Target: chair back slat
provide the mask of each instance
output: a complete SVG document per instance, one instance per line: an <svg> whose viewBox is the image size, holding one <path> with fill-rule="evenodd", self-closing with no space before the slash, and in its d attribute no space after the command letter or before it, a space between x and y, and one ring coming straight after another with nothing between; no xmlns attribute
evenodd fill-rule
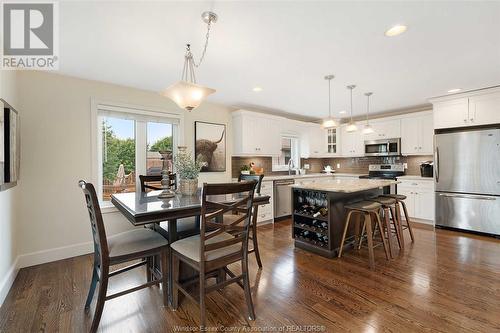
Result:
<svg viewBox="0 0 500 333"><path fill-rule="evenodd" d="M99 203L94 186L90 183L80 180L78 184L83 191L85 197L87 210L89 215L93 239L96 258L99 257L101 264L109 259L109 253L106 235L105 228Z"/></svg>
<svg viewBox="0 0 500 333"><path fill-rule="evenodd" d="M161 184L162 176L163 175L139 175L140 184L141 188L141 192L145 192L148 190L162 190ZM175 173L169 173L170 188L176 190L177 188L177 178Z"/></svg>
<svg viewBox="0 0 500 333"><path fill-rule="evenodd" d="M261 187L264 176L263 174L261 175L248 175L240 174L238 178L238 182L245 181L250 181L254 180L258 182L257 183L255 191L256 193L260 194L261 190Z"/></svg>
<svg viewBox="0 0 500 333"><path fill-rule="evenodd" d="M237 244L241 245L239 252L242 256L247 253L248 247L248 235L251 215L255 190L257 182L253 180L251 181L243 181L236 183L214 184L204 184L202 194L201 221L200 236L201 240L200 253L201 263L203 266L206 256L206 252L220 249ZM219 196L222 195L232 195L238 199L232 203L222 202L215 202L208 199L211 196ZM237 209L242 214L238 218L228 224L224 224L224 213L231 212ZM218 241L214 241L215 237L228 231L236 231L232 238Z"/></svg>

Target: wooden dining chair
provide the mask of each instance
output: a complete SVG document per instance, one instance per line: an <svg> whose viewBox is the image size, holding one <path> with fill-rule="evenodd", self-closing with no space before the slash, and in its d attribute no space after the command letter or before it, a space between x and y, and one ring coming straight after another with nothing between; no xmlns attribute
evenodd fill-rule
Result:
<svg viewBox="0 0 500 333"><path fill-rule="evenodd" d="M184 238L189 236L194 235L199 233L200 226L200 222L199 217L190 217L177 220L177 228L176 232L179 238ZM146 192L149 190L162 190L160 183L162 179L162 175L139 175L140 184L141 188L141 192ZM152 226L155 230L160 233L166 238L168 238L168 222L161 222ZM170 184L170 188L176 190L177 188L177 178L175 173L170 173L169 176Z"/></svg>
<svg viewBox="0 0 500 333"><path fill-rule="evenodd" d="M203 329L206 323L205 308L205 298L208 293L222 288L232 283L237 283L244 291L250 319L254 321L255 317L250 289L248 269L248 242L249 230L255 187L257 183L253 181L243 181L238 183L216 184L204 184L202 194L201 221L200 235L189 237L172 243L171 248L173 259L173 288L172 303L174 310L178 308L178 296L179 290L194 302L199 302L200 308L200 325ZM183 284L179 283L179 268L180 260L199 272L199 276L194 282L199 282L199 297L193 296L185 288L194 281L188 281ZM238 195L237 201L231 204L224 203L224 200L211 201L211 196L226 195ZM224 223L224 214L235 210L240 212L239 218L228 224ZM241 264L241 274L236 276L227 266L237 262ZM208 286L205 280L212 277L216 278L216 283Z"/></svg>
<svg viewBox="0 0 500 333"><path fill-rule="evenodd" d="M147 190L162 190L161 183L162 177L164 176L160 175L139 175L140 184L141 188L141 192L147 192ZM170 188L176 190L177 188L177 178L175 173L169 173Z"/></svg>
<svg viewBox="0 0 500 333"><path fill-rule="evenodd" d="M150 229L140 228L118 234L110 237L106 236L105 228L99 204L94 186L80 179L78 185L83 190L90 219L94 248L94 259L92 279L84 309L89 310L98 281L99 287L94 315L90 331L96 333L102 314L105 301L148 287L162 283L163 303L166 307L168 301L167 284L168 276L167 259L169 255L168 241L158 233ZM151 269L152 279L147 278L147 283L107 296L108 278L144 265L148 271L151 265L145 265L151 262L154 256L160 256L161 266L161 273ZM110 267L116 265L137 260L141 261L110 272Z"/></svg>
<svg viewBox="0 0 500 333"><path fill-rule="evenodd" d="M256 260L259 268L262 268L262 263L261 259L258 245L257 230L257 226L258 206L255 206L253 209L250 228L251 232L249 239L252 240L253 248L249 249L249 253L255 253ZM245 181L249 181L253 180L257 182L255 193L260 194L262 182L265 175L246 175L240 174L238 178L238 182Z"/></svg>

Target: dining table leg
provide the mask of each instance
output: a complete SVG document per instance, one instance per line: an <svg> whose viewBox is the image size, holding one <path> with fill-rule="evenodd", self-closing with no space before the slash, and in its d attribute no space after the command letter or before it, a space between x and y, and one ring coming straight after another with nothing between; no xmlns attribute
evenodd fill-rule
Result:
<svg viewBox="0 0 500 333"><path fill-rule="evenodd" d="M168 303L171 308L172 308L173 285L173 256L172 251L169 251L168 266ZM178 220L174 219L172 220L168 220L168 239L169 245L170 245L177 240L177 221Z"/></svg>

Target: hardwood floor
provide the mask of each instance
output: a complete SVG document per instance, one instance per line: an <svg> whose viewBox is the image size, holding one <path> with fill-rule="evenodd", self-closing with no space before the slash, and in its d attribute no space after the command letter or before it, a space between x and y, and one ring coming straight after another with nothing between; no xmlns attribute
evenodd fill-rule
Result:
<svg viewBox="0 0 500 333"><path fill-rule="evenodd" d="M243 292L237 285L227 287L223 291L210 294L207 301L207 325L217 327L236 327L251 326L272 328L293 325L321 325L326 332L424 332L500 332L500 240L441 230L434 231L414 228L417 243L411 244L407 233L405 253L388 262L381 247L376 249L376 269L369 270L366 250L345 252L343 259L325 259L293 247L289 220L275 225L259 227L259 242L264 269L258 271L254 256L250 258L252 287L257 321L246 321L246 307ZM91 277L91 256L89 255L22 269L0 311L0 332L83 332L89 329L91 316L84 313L83 308ZM106 302L100 326L101 332L159 332L186 331L189 326L198 327L199 310L196 304L185 298L180 301L179 310L175 312L163 307L161 293L158 287L153 287ZM110 293L142 282L145 277L144 270L140 269L110 279Z"/></svg>

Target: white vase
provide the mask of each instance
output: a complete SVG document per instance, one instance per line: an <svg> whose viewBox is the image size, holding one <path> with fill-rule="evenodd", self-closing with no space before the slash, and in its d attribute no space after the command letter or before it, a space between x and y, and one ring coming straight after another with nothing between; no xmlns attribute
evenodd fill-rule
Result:
<svg viewBox="0 0 500 333"><path fill-rule="evenodd" d="M194 195L196 192L198 188L198 180L197 178L195 179L180 179L179 184L179 190L182 195L188 195L186 196Z"/></svg>

